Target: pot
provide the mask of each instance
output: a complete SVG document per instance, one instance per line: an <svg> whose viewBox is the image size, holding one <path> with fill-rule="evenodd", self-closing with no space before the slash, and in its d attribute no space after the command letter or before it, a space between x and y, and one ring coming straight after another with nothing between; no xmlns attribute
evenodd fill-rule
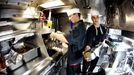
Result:
<svg viewBox="0 0 134 75"><path fill-rule="evenodd" d="M84 58L86 61L90 61L96 58L96 54L93 52L88 51L84 51L83 54Z"/></svg>

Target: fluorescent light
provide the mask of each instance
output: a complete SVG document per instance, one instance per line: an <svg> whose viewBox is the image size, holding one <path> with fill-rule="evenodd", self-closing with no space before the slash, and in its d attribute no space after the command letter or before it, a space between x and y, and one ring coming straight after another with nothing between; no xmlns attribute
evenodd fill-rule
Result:
<svg viewBox="0 0 134 75"><path fill-rule="evenodd" d="M56 1L51 1L40 5L41 7L46 8L50 8L60 6L64 5L64 3L60 0L54 0Z"/></svg>

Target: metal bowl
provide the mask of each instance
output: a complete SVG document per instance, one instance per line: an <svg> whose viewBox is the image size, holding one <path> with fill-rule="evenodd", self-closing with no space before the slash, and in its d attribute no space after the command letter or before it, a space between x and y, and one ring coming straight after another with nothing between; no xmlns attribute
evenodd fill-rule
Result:
<svg viewBox="0 0 134 75"><path fill-rule="evenodd" d="M84 57L86 61L90 61L95 59L96 58L96 54L93 52L88 51L84 51L83 54Z"/></svg>
<svg viewBox="0 0 134 75"><path fill-rule="evenodd" d="M32 22L15 22L13 25L14 28L20 30L24 30L29 29L30 26Z"/></svg>

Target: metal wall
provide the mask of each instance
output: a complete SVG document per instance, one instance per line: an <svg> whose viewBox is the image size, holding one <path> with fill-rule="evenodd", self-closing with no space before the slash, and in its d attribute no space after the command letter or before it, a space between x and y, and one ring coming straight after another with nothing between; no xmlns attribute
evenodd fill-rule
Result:
<svg viewBox="0 0 134 75"><path fill-rule="evenodd" d="M133 26L134 22L134 18L133 20L134 16L134 0L103 0L105 1L106 11L107 21L107 25L110 27L118 28L124 30L130 31L134 31L134 24Z"/></svg>

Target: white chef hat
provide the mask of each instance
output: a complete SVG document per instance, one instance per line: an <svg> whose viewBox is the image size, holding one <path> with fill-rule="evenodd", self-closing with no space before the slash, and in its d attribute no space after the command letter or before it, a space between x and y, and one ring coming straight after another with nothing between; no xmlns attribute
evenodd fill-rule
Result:
<svg viewBox="0 0 134 75"><path fill-rule="evenodd" d="M93 16L97 16L101 17L102 15L99 13L100 12L95 9L91 9L90 13L92 17Z"/></svg>
<svg viewBox="0 0 134 75"><path fill-rule="evenodd" d="M80 10L78 8L74 8L70 10L67 12L68 17L69 16L75 13L80 13Z"/></svg>

